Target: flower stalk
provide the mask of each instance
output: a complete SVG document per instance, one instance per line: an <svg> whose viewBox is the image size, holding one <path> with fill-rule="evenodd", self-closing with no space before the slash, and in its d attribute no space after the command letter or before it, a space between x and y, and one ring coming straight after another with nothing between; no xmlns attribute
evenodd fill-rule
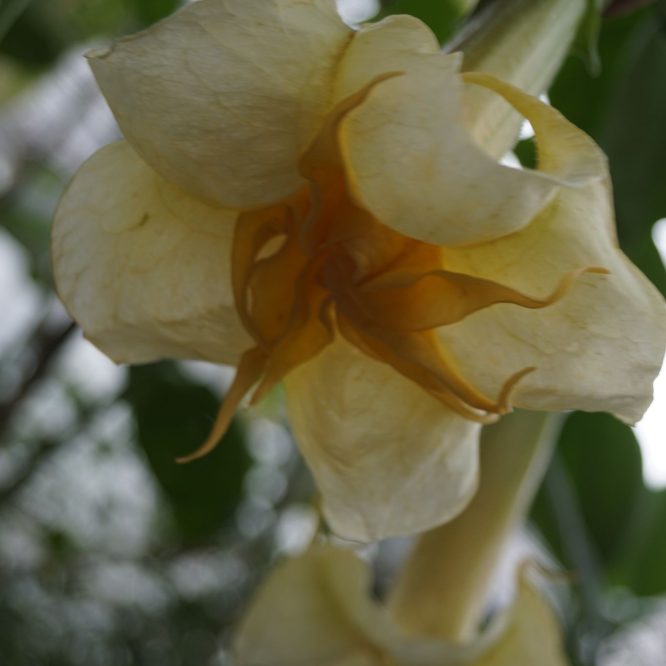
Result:
<svg viewBox="0 0 666 666"><path fill-rule="evenodd" d="M485 428L482 436L480 486L473 500L458 518L422 536L398 578L391 600L391 610L397 621L414 634L441 637L453 642L469 642L478 632L478 628L488 601L487 593L503 548L516 528L523 523L549 462L559 433L561 417L542 413L516 412L495 425Z"/></svg>
<svg viewBox="0 0 666 666"><path fill-rule="evenodd" d="M549 461L558 432L559 418L519 411L486 430L482 443L482 470L479 490L473 503L454 522L421 536L398 578L385 606L370 597L370 568L351 551L323 543L313 545L304 555L281 563L261 587L239 627L234 643L237 660L241 666L276 666L284 664L362 664L366 666L499 666L531 664L562 666L566 663L556 617L531 579L529 566L518 567L516 599L482 626L483 613L487 610L495 564L516 528L520 528ZM289 613L279 611L288 604Z"/></svg>

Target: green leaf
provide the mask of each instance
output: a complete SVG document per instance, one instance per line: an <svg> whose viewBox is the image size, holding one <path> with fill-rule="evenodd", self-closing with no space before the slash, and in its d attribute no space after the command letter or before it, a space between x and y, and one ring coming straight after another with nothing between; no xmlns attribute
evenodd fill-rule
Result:
<svg viewBox="0 0 666 666"><path fill-rule="evenodd" d="M145 366L131 367L128 387L124 396L133 409L137 427L138 442L155 477L169 501L181 536L187 541L204 539L219 529L233 514L242 496L243 479L250 466L250 459L244 445L243 431L238 423L234 423L215 451L200 460L184 465L174 462L177 457L192 452L205 440L220 403L208 388L189 379L171 362Z"/></svg>
<svg viewBox="0 0 666 666"><path fill-rule="evenodd" d="M601 14L604 4L604 0L586 0L587 8L573 45L573 50L581 55L588 71L595 76L599 74L601 67L601 61L599 51L598 43L601 25Z"/></svg>
<svg viewBox="0 0 666 666"><path fill-rule="evenodd" d="M630 532L635 511L646 491L642 479L642 459L640 449L633 433L629 427L607 414L578 412L569 416L563 428L558 445L560 457L575 492L578 508L590 542L600 561L609 568L624 551L626 535ZM550 545L567 566L573 566L567 557L566 534L560 533L546 494L542 490L533 509L533 517Z"/></svg>
<svg viewBox="0 0 666 666"><path fill-rule="evenodd" d="M536 144L534 138L530 136L530 138L521 140L517 143L514 149L514 152L521 164L525 168L533 169L537 167L537 157Z"/></svg>
<svg viewBox="0 0 666 666"><path fill-rule="evenodd" d="M651 228L657 220L666 216L666 134L663 130L666 113L666 87L660 84L666 79L666 36L660 26L658 13L650 7L623 17L605 22L599 43L602 65L601 76L593 77L577 62L570 60L560 74L551 91L551 100L569 119L593 136L608 155L613 184L619 240L624 251L661 290L666 294L666 272L650 237Z"/></svg>
<svg viewBox="0 0 666 666"><path fill-rule="evenodd" d="M639 595L649 596L666 594L666 491L647 493L635 514L634 528L628 536L625 557L622 563L622 582Z"/></svg>
<svg viewBox="0 0 666 666"><path fill-rule="evenodd" d="M615 191L618 217L625 223L624 234L627 239L643 235L645 228L666 215L666 133L664 129L666 117L666 86L662 84L666 79L666 36L656 23L649 22L638 27L632 36L630 46L633 57L631 71L620 81L600 134L600 142L610 158Z"/></svg>
<svg viewBox="0 0 666 666"><path fill-rule="evenodd" d="M161 19L170 14L177 9L180 4L180 0L133 0L134 11L139 21L145 25L149 25Z"/></svg>
<svg viewBox="0 0 666 666"><path fill-rule="evenodd" d="M549 92L551 103L571 121L598 141L610 109L615 100L617 86L632 74L634 56L631 42L635 33L642 30L645 24L653 25L655 21L652 13L645 10L633 14L604 22L598 43L598 48L602 66L598 75L592 75L578 56L570 56L562 68Z"/></svg>
<svg viewBox="0 0 666 666"><path fill-rule="evenodd" d="M8 0L0 5L0 43L7 33L27 8L31 0Z"/></svg>
<svg viewBox="0 0 666 666"><path fill-rule="evenodd" d="M171 13L180 5L179 0L11 0L12 4L6 6L9 11L15 6L22 11L6 12L6 35L0 46L0 51L25 65L40 67L47 66L69 47L101 36L111 37L134 32L149 25ZM3 14L0 12L0 33L3 29ZM0 1L0 10L5 5Z"/></svg>
<svg viewBox="0 0 666 666"><path fill-rule="evenodd" d="M6 20L0 42L0 52L27 67L40 68L50 65L66 47L68 42L62 32L49 23L45 15L34 6L39 3L24 4L21 8L21 12L11 16Z"/></svg>
<svg viewBox="0 0 666 666"><path fill-rule="evenodd" d="M0 198L0 216L4 227L25 249L30 259L30 269L32 277L40 283L47 285L52 285L52 272L50 250L50 239L52 214L63 185L61 178L45 166L30 164L20 175L19 184L6 198Z"/></svg>

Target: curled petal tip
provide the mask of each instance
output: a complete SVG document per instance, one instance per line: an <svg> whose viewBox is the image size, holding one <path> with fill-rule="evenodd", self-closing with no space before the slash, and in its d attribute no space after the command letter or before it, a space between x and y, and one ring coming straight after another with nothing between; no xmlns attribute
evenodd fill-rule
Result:
<svg viewBox="0 0 666 666"><path fill-rule="evenodd" d="M103 59L107 57L111 54L113 50L112 46L108 47L94 48L87 51L84 55L87 60L94 60Z"/></svg>
<svg viewBox="0 0 666 666"><path fill-rule="evenodd" d="M523 369L517 372L508 379L503 386L497 402L500 414L507 414L512 412L513 408L511 404L512 395L518 383L526 376L533 372L538 368L531 366Z"/></svg>
<svg viewBox="0 0 666 666"><path fill-rule="evenodd" d="M193 453L178 457L175 460L176 463L181 464L189 463L204 457L216 448L222 436L223 435L213 437L218 434L214 431L204 443L204 444L194 451Z"/></svg>
<svg viewBox="0 0 666 666"><path fill-rule="evenodd" d="M605 267L597 266L592 266L584 269L580 272L606 275L610 275L611 271Z"/></svg>

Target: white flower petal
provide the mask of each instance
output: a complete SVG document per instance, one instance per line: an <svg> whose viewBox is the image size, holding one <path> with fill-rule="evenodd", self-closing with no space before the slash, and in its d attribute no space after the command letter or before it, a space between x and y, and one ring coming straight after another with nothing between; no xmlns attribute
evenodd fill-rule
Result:
<svg viewBox="0 0 666 666"><path fill-rule="evenodd" d="M516 86L527 93L537 96L547 91L560 68L575 36L582 16L586 10L586 0L544 0L519 6L507 5L490 17L464 38L464 71L489 73ZM477 142L496 158L502 158L516 142L523 119L500 97L478 86L467 86L463 93L464 121Z"/></svg>
<svg viewBox="0 0 666 666"><path fill-rule="evenodd" d="M349 185L356 199L384 223L403 234L434 244L455 245L478 243L503 236L523 228L550 200L560 186L576 187L601 176L595 166L580 158L577 142L579 134L560 114L533 98L521 99L521 112L535 122L541 160L538 171L512 169L500 164L477 145L468 133L462 115L462 83L459 54L432 53L432 44L409 21L381 23L356 35L340 66L340 81L366 82L376 75L383 59L392 70L403 73L378 84L367 100L344 119L340 135L343 154L347 163ZM470 81L484 86L484 78L466 74ZM414 51L420 38L424 45L420 52ZM347 90L351 85L339 83L338 87ZM541 107L548 108L547 118Z"/></svg>
<svg viewBox="0 0 666 666"><path fill-rule="evenodd" d="M236 316L230 281L231 241L237 214L233 211L210 207L163 180L135 154L126 142L118 142L102 149L82 166L62 198L55 217L53 236L53 264L58 292L73 318L80 324L86 336L116 362L145 362L164 357L197 358L233 364L249 344L249 339Z"/></svg>
<svg viewBox="0 0 666 666"><path fill-rule="evenodd" d="M285 380L290 419L301 450L313 473L324 499L324 512L334 531L345 538L361 541L417 532L445 522L461 511L470 499L476 487L478 425L458 416L389 366L369 358L343 340L338 340L312 360L290 373Z"/></svg>
<svg viewBox="0 0 666 666"><path fill-rule="evenodd" d="M328 545L316 545L302 556L280 563L257 593L240 625L234 643L234 655L239 666L385 666L390 663L405 666L548 666L565 666L559 629L551 609L527 580L521 577L517 602L473 640L467 643L454 644L441 639L405 633L382 607L370 598L371 577L369 567L352 552Z"/></svg>
<svg viewBox="0 0 666 666"><path fill-rule="evenodd" d="M341 101L366 85L375 78L387 72L401 72L422 62L430 56L436 55L440 60L440 46L436 37L429 27L417 18L406 15L392 15L377 23L370 23L362 26L356 33L340 61L335 80L335 100ZM455 62L459 63L460 55L453 56Z"/></svg>
<svg viewBox="0 0 666 666"><path fill-rule="evenodd" d="M239 666L382 666L395 663L401 666L460 666L475 663L475 659L488 643L489 635L477 643L456 645L441 640L405 634L393 621L389 613L371 598L371 569L351 551L325 544L315 546L302 556L280 563L259 590L240 626L234 646Z"/></svg>
<svg viewBox="0 0 666 666"><path fill-rule="evenodd" d="M595 266L606 268L611 274L579 276L571 290L560 302L539 311L501 303L476 313L461 322L440 329L440 338L458 361L463 375L482 390L494 396L506 379L521 368L536 367L516 386L514 402L517 406L540 410L581 409L591 411L609 411L629 423L638 420L652 400L652 383L659 370L666 343L666 307L660 294L620 251L615 237L609 176L582 188L562 188L551 204L523 231L496 241L469 248L446 248L445 261L447 269L490 279L535 296L548 294L568 271ZM602 172L606 172L605 157L590 139L577 129L580 160L592 165L596 159ZM530 97L495 80L494 84L515 99Z"/></svg>
<svg viewBox="0 0 666 666"><path fill-rule="evenodd" d="M324 546L313 548L304 555L281 563L259 590L240 626L233 645L238 666L381 666L383 659L351 618L360 616L361 623L377 627L385 622L378 607L372 604L369 597L370 573L366 565L351 552Z"/></svg>
<svg viewBox="0 0 666 666"><path fill-rule="evenodd" d="M165 178L204 200L232 208L255 208L277 201L297 189L303 182L297 170L298 159L320 125L330 105L332 82L336 65L352 34L341 21L332 0L199 0L138 35L117 41L109 51L91 54L90 64L124 134L139 154Z"/></svg>

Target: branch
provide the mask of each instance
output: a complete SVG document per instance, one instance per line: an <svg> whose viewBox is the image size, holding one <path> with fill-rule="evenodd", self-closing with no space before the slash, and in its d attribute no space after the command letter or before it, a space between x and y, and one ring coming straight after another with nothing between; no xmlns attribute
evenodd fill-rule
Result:
<svg viewBox="0 0 666 666"><path fill-rule="evenodd" d="M36 360L33 367L25 376L10 398L5 402L0 404L0 442L3 437L14 413L35 385L47 374L54 359L61 348L77 326L71 322L54 331L50 330L50 326L46 322L42 322L33 335L26 348L34 353Z"/></svg>
<svg viewBox="0 0 666 666"><path fill-rule="evenodd" d="M33 477L50 459L61 448L61 444L71 441L76 436L84 432L94 421L96 416L109 407L114 402L101 402L81 406L73 426L62 434L40 438L34 444L29 456L9 483L0 488L0 506L12 500Z"/></svg>

